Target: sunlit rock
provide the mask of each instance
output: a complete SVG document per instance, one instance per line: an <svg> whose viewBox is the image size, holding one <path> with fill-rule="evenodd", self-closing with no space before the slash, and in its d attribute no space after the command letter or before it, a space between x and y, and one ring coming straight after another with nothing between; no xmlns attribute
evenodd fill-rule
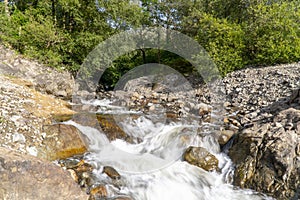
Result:
<svg viewBox="0 0 300 200"><path fill-rule="evenodd" d="M234 141L234 143L229 153L232 160L236 165L236 168L234 176L234 184L244 188L250 188L270 195L280 199L292 199L298 195L300 180L300 162L299 160L300 156L299 152L300 142L300 110L292 108L280 112L274 117L272 122L263 122L256 124L252 127L243 130Z"/></svg>
<svg viewBox="0 0 300 200"><path fill-rule="evenodd" d="M197 166L207 171L219 170L218 169L218 159L204 148L200 147L196 147L190 146L185 152L183 156L183 159L189 163L193 165Z"/></svg>
<svg viewBox="0 0 300 200"><path fill-rule="evenodd" d="M90 196L89 200L95 200L107 197L108 193L106 188L105 185L100 185L93 187L90 191Z"/></svg>
<svg viewBox="0 0 300 200"><path fill-rule="evenodd" d="M68 173L59 167L47 161L39 159L35 157L27 155L22 155L13 151L0 147L0 195L0 199L53 199L76 200L81 200L88 199L88 196L83 192L81 190Z"/></svg>
<svg viewBox="0 0 300 200"><path fill-rule="evenodd" d="M111 178L116 180L121 178L121 176L114 168L109 166L105 166L103 169L103 173L104 173Z"/></svg>
<svg viewBox="0 0 300 200"><path fill-rule="evenodd" d="M71 125L61 124L55 124L53 125L49 125L43 126L44 136L42 143L38 150L38 157L40 157L49 160L63 159L74 155L86 153L87 149L85 142L80 131L75 127Z"/></svg>

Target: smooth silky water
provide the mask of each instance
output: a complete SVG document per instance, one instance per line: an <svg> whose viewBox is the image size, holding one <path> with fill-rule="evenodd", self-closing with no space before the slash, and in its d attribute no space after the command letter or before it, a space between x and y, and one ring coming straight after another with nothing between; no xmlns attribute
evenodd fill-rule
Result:
<svg viewBox="0 0 300 200"><path fill-rule="evenodd" d="M108 196L113 195L113 190L117 190L122 194L131 196L136 200L218 200L248 199L250 200L267 199L273 199L250 190L243 190L235 187L231 184L234 167L230 159L225 153L221 152L218 144L209 131L203 132L203 126L209 126L210 124L200 126L195 119L183 122L167 122L163 120L155 120L156 115L149 115L142 115L136 119L128 118L121 120L116 117L118 125L129 135L136 138L142 138L142 142L131 144L119 139L110 142L104 133L92 127L83 126L71 120L64 123L75 125L85 136L89 142L89 153L85 155L85 160L90 163L96 166L95 175L100 181L108 182L106 177L102 172L104 166L111 166L117 170L121 175L120 188L115 188L111 185L108 189ZM219 159L220 172L208 172L202 169L182 161L182 156L185 150L189 146L197 146L205 148ZM93 105L101 105L100 113L112 113L116 116L121 113L127 113L121 107L111 106L109 101L99 101L93 101Z"/></svg>

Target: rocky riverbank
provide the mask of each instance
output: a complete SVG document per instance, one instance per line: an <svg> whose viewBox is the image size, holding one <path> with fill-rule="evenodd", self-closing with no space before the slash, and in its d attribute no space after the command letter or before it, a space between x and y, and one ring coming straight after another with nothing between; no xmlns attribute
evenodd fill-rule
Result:
<svg viewBox="0 0 300 200"><path fill-rule="evenodd" d="M170 93L170 86L164 82L154 84L151 77L143 77L130 81L124 86L123 91L118 90L99 94L101 98L105 97L113 100L115 105L125 106L128 110L161 115L163 113L167 119L174 120L174 119L183 120L188 123L188 119L197 119L202 122L206 122L217 125L211 132L218 141L222 150L228 152L235 165L235 172L233 176L233 184L243 188L248 188L265 193L277 199L299 199L299 192L300 156L299 152L300 146L300 122L299 118L300 106L300 63L293 64L258 68L249 68L232 73L223 79L224 89L223 110L214 111L210 100L212 95L206 85L189 91L173 89ZM217 170L218 162L215 157L203 148L190 147L183 156L186 161L207 170ZM88 108L94 111L100 109L92 106ZM202 129L197 133L201 135Z"/></svg>
<svg viewBox="0 0 300 200"><path fill-rule="evenodd" d="M250 68L232 73L223 79L225 91L224 107L225 111L223 117L224 124L220 125L218 129L212 131L217 137L222 148L229 140L231 145L227 145L224 150L228 151L228 147L231 146L229 150L229 154L235 165L236 169L233 178L233 184L243 188L250 188L265 193L278 199L299 199L300 183L300 120L299 116L300 112L300 63L294 64L257 68ZM190 101L182 91L168 94L151 90L151 82L144 82L142 89L134 89L131 93L126 91L128 101L124 103L131 109L135 109L134 106L139 105L137 109L150 112L157 101L166 108L166 112L173 112L173 116L179 117L184 116L193 117L197 116L204 121L213 122L212 108L210 105L210 95L208 90L205 86L189 93L190 96L194 95L194 101ZM193 160L190 155L185 154L185 158L193 164L201 162L201 155L206 151L202 151L196 155L192 154ZM110 92L109 96L118 98L118 91ZM201 167L204 168L211 167L209 164ZM156 90L163 90L166 88L160 87ZM135 88L129 82L129 87ZM148 84L148 88L144 86ZM140 83L144 81L137 81Z"/></svg>
<svg viewBox="0 0 300 200"><path fill-rule="evenodd" d="M249 69L244 70L230 74L225 80L226 85L228 85L227 89L232 105L239 106L239 120L241 125L241 129L234 139L232 147L229 151L229 154L236 166L234 177L234 184L244 188L251 188L265 193L278 199L299 199L300 191L300 117L300 64L293 64L265 68Z"/></svg>
<svg viewBox="0 0 300 200"><path fill-rule="evenodd" d="M71 139L67 141L65 128L55 133L55 125L51 125L53 122L53 115L70 114L74 114L67 102L55 97L68 98L68 94L63 92L70 90L69 86L71 82L65 84L66 87L61 87L59 93L56 79L64 80L66 73L60 73L52 69L44 67L35 62L31 62L15 54L11 51L0 46L0 109L0 175L1 179L0 188L0 199L14 200L21 199L88 199L88 195L85 194L73 180L68 172L63 170L59 166L54 164L50 161L56 158L50 157L54 154L59 156L67 152L67 157L74 155L74 148L70 153L70 145L74 140L83 143L81 139L76 139L76 131L69 131ZM52 86L57 89L58 93L52 93L54 90L47 88L49 84L42 86L41 82L53 82ZM72 81L72 80L66 78L65 82ZM54 128L44 129L49 126Z"/></svg>

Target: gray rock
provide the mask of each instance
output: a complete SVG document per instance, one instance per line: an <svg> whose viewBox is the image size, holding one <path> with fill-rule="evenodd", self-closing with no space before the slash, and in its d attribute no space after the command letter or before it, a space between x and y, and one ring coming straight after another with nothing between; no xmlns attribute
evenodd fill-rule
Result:
<svg viewBox="0 0 300 200"><path fill-rule="evenodd" d="M21 56L16 54L11 50L0 45L0 61L1 59L0 73L6 75L17 77L31 82L31 86L35 88L38 91L45 93L50 94L65 100L71 100L72 96L74 84L74 79L71 74L65 71L59 71L49 67L41 65L35 61L30 61L25 59Z"/></svg>
<svg viewBox="0 0 300 200"><path fill-rule="evenodd" d="M296 195L296 191L300 184L300 156L299 152L300 144L300 110L289 108L291 109L284 110L274 117L273 122L256 123L253 127L244 129L238 136L230 150L229 154L236 166L236 170L234 176L234 184L244 188L251 188L280 199L290 199Z"/></svg>

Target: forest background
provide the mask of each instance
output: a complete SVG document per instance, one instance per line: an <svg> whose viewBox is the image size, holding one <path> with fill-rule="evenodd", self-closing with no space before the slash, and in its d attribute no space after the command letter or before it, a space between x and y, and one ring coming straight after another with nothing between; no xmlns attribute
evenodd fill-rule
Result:
<svg viewBox="0 0 300 200"><path fill-rule="evenodd" d="M208 53L214 61L223 77L233 71L249 66L263 66L287 63L300 62L300 0L294 0L198 0L93 0L1 0L0 5L0 43L10 47L30 58L37 59L42 63L60 70L68 70L75 75L89 52L100 43L115 34L135 28L160 27L178 31L196 40ZM158 49L139 49L119 57L105 72L100 81L109 89L113 87L121 76L136 66L147 63L160 63L170 66L184 75L189 75L195 73L194 67L187 61L174 53Z"/></svg>

